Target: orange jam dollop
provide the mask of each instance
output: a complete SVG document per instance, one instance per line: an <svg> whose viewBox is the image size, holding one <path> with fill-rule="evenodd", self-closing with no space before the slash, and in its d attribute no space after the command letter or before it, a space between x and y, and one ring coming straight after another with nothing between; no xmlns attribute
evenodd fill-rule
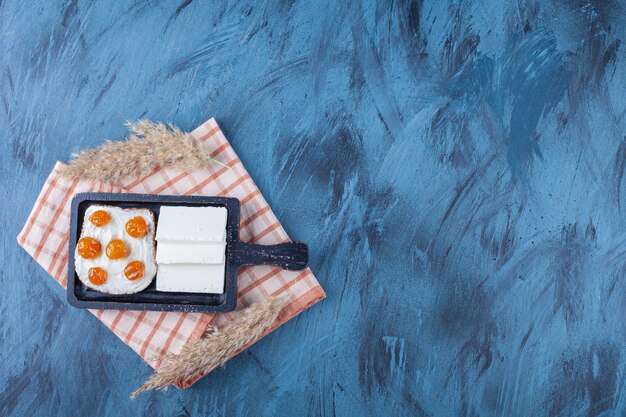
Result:
<svg viewBox="0 0 626 417"><path fill-rule="evenodd" d="M99 267L93 267L89 269L88 274L88 278L91 283L95 285L101 285L105 283L107 279L107 274L105 270L103 268Z"/></svg>
<svg viewBox="0 0 626 417"><path fill-rule="evenodd" d="M96 239L89 237L84 237L79 240L77 246L77 250L80 256L86 259L92 259L96 258L100 255L101 251L101 247L100 243Z"/></svg>
<svg viewBox="0 0 626 417"><path fill-rule="evenodd" d="M132 281L143 277L145 270L144 264L140 261L132 261L126 266L124 270L124 274L128 280Z"/></svg>
<svg viewBox="0 0 626 417"><path fill-rule="evenodd" d="M119 259L123 258L127 256L127 249L125 243L121 240L117 239L113 239L107 244L106 249L106 255L111 259Z"/></svg>
<svg viewBox="0 0 626 417"><path fill-rule="evenodd" d="M134 238L138 238L142 237L147 234L148 230L148 226L144 218L140 216L136 216L128 221L125 227L128 234Z"/></svg>
<svg viewBox="0 0 626 417"><path fill-rule="evenodd" d="M97 227L101 227L104 226L110 222L111 218L111 216L105 211L101 210L97 210L89 217L89 221Z"/></svg>

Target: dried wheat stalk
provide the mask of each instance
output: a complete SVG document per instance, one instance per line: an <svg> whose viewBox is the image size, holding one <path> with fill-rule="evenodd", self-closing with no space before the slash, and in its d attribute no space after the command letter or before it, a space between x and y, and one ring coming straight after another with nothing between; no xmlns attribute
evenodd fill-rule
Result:
<svg viewBox="0 0 626 417"><path fill-rule="evenodd" d="M147 380L145 384L131 394L131 399L136 398L139 394L153 389L165 390L171 385L184 383L205 374L222 365L233 355L262 335L276 319L288 300L288 297L274 297L252 305L241 312L239 316L222 329L217 330L212 328L199 340L188 345L177 355L167 355L165 364Z"/></svg>
<svg viewBox="0 0 626 417"><path fill-rule="evenodd" d="M201 143L171 124L153 123L147 120L141 120L135 123L128 122L127 126L131 132L126 141L108 141L99 147L87 150L83 150L73 155L75 159L63 167L59 172L65 178L71 180L83 179L100 181L113 184L118 184L124 179L132 177L140 177L148 175L159 167L172 167L187 171L191 171L213 163L223 164L211 156L211 154Z"/></svg>

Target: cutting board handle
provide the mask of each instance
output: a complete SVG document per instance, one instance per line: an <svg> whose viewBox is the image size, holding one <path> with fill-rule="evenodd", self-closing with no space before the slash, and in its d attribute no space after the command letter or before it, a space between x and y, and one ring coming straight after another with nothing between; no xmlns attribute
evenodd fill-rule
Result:
<svg viewBox="0 0 626 417"><path fill-rule="evenodd" d="M288 270L301 270L307 267L308 260L308 248L306 244L302 242L292 242L273 245L262 245L250 243L239 242L235 247L233 251L233 262L237 265L273 265Z"/></svg>

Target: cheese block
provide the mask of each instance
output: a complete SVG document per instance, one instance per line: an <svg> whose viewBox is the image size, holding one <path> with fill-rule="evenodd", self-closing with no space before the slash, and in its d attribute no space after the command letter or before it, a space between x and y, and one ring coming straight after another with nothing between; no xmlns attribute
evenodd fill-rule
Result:
<svg viewBox="0 0 626 417"><path fill-rule="evenodd" d="M166 264L160 265L157 272L156 287L156 291L175 292L208 293L221 294L224 292L224 278L225 266L223 263L206 265L198 264Z"/></svg>
<svg viewBox="0 0 626 417"><path fill-rule="evenodd" d="M161 206L156 234L157 246L156 260L159 266L156 281L156 290L164 292L183 292L220 294L224 293L227 208L222 207Z"/></svg>
<svg viewBox="0 0 626 417"><path fill-rule="evenodd" d="M157 241L213 242L224 242L226 238L226 232L227 210L225 207L197 207L175 206L161 206L160 211L156 236Z"/></svg>
<svg viewBox="0 0 626 417"><path fill-rule="evenodd" d="M157 247L156 260L159 265L166 264L188 263L195 264L217 264L224 263L226 243L222 242L203 242L163 241L159 241Z"/></svg>

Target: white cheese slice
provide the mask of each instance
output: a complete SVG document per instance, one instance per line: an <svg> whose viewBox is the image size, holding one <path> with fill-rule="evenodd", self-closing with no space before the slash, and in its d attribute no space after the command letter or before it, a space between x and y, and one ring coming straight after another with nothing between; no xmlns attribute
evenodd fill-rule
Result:
<svg viewBox="0 0 626 417"><path fill-rule="evenodd" d="M182 241L205 242L224 242L226 235L227 208L223 207L196 207L174 206L161 206L158 221L156 236L156 241Z"/></svg>
<svg viewBox="0 0 626 417"><path fill-rule="evenodd" d="M224 263L225 251L226 244L223 242L192 242L170 241L159 241L157 245L156 260L158 264L176 264L180 263L203 264L219 264Z"/></svg>
<svg viewBox="0 0 626 417"><path fill-rule="evenodd" d="M222 294L224 292L225 268L224 264L207 265L191 264L165 264L159 266L157 273L156 284L156 290L164 292L181 292L204 293Z"/></svg>

